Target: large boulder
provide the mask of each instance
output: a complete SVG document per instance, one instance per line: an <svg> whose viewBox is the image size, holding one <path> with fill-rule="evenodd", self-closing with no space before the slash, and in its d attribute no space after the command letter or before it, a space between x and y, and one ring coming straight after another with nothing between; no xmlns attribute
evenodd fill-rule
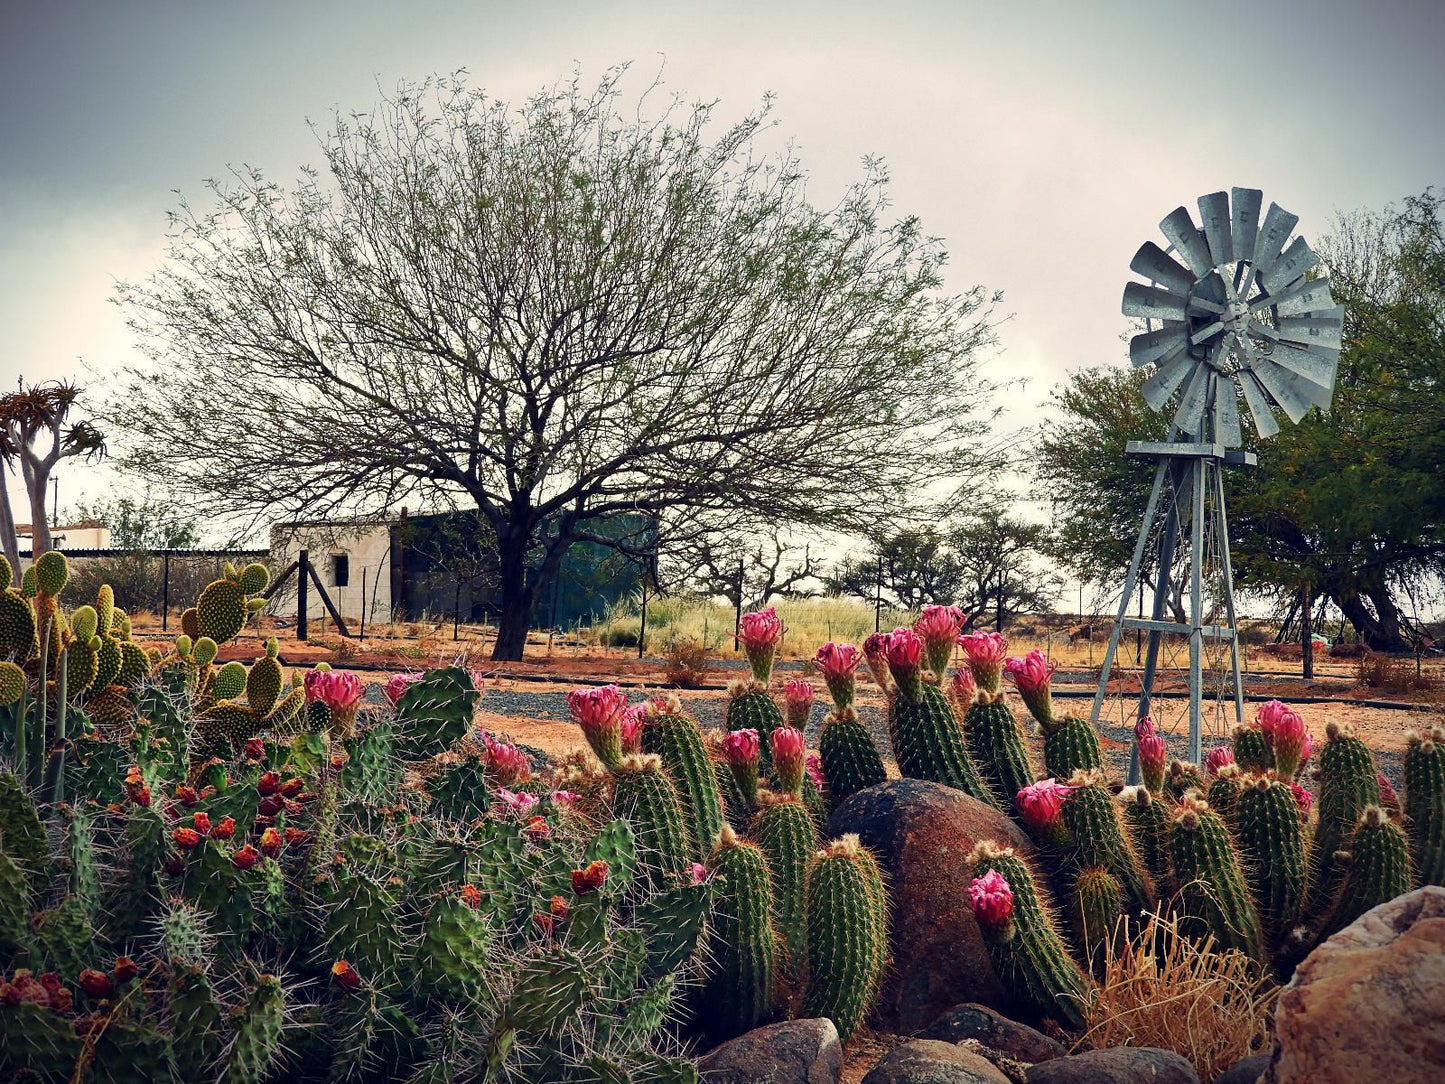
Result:
<svg viewBox="0 0 1445 1084"><path fill-rule="evenodd" d="M834 1023L827 1019L798 1019L761 1027L718 1046L700 1060L698 1067L703 1084L837 1084L842 1067L842 1049Z"/></svg>
<svg viewBox="0 0 1445 1084"><path fill-rule="evenodd" d="M963 1047L937 1040L915 1040L894 1049L863 1077L862 1084L1011 1084L1008 1077L985 1058Z"/></svg>
<svg viewBox="0 0 1445 1084"><path fill-rule="evenodd" d="M1007 816L959 791L937 783L904 778L883 783L851 795L833 813L826 828L830 838L853 832L876 855L886 872L889 887L891 965L880 999L870 1019L879 1029L911 1035L929 1026L940 1014L962 1002L976 1002L1007 1009L1014 1006L994 971L968 902L966 858L978 840L992 839L1032 856L1033 849L1027 837Z"/></svg>
<svg viewBox="0 0 1445 1084"><path fill-rule="evenodd" d="M1439 1079L1445 1076L1445 887L1427 886L1374 908L1320 945L1302 962L1278 1000L1275 1018L1276 1041L1265 1080L1272 1084L1351 1084Z"/></svg>
<svg viewBox="0 0 1445 1084"><path fill-rule="evenodd" d="M936 1019L922 1034L923 1038L955 1043L971 1040L1019 1062L1030 1064L1065 1056L1068 1052L1062 1044L1033 1028L1009 1019L986 1005L970 1003L957 1006Z"/></svg>
<svg viewBox="0 0 1445 1084"><path fill-rule="evenodd" d="M1270 1059L1268 1052L1249 1056L1240 1060L1213 1079L1210 1084L1258 1084L1259 1079L1268 1067Z"/></svg>
<svg viewBox="0 0 1445 1084"><path fill-rule="evenodd" d="M1188 1061L1173 1051L1143 1047L1121 1047L1091 1051L1081 1054L1047 1061L1029 1067L1026 1075L1027 1084L1200 1084L1197 1073Z"/></svg>

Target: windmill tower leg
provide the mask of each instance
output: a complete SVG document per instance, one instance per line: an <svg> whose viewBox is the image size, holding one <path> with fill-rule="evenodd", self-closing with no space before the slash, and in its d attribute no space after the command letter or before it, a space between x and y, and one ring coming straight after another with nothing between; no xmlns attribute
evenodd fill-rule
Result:
<svg viewBox="0 0 1445 1084"><path fill-rule="evenodd" d="M1219 551L1222 557L1224 600L1230 636L1231 674L1235 708L1235 724L1240 725L1244 720L1244 696L1238 626L1237 626L1229 536L1225 505L1222 471L1217 464L1213 472L1217 538Z"/></svg>
<svg viewBox="0 0 1445 1084"><path fill-rule="evenodd" d="M1204 457L1196 457L1191 464L1191 507L1190 523L1191 545L1189 658L1190 662L1188 759L1196 764L1200 761L1202 744L1201 719L1203 642L1202 585L1202 569L1204 553L1205 474L1208 468Z"/></svg>

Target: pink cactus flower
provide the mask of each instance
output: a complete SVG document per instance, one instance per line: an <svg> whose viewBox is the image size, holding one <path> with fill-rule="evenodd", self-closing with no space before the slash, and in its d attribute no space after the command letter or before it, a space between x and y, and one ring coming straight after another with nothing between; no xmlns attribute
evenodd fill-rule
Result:
<svg viewBox="0 0 1445 1084"><path fill-rule="evenodd" d="M1024 657L1008 657L1004 664L1004 674L1013 682L1030 713L1040 724L1049 724L1053 722L1051 694L1051 677L1056 668L1039 649L1033 649Z"/></svg>
<svg viewBox="0 0 1445 1084"><path fill-rule="evenodd" d="M1007 653L1007 642L999 632L978 631L958 635L958 642L964 649L978 688L995 694L999 691L1002 665Z"/></svg>
<svg viewBox="0 0 1445 1084"><path fill-rule="evenodd" d="M1151 716L1145 716L1136 723L1135 734L1139 763L1145 786L1152 795L1162 795L1167 763L1166 745L1163 736L1156 733Z"/></svg>
<svg viewBox="0 0 1445 1084"><path fill-rule="evenodd" d="M621 741L624 754L638 753L642 752L642 739L646 708L646 704L635 704L623 709L621 720Z"/></svg>
<svg viewBox="0 0 1445 1084"><path fill-rule="evenodd" d="M626 706L626 698L616 684L593 688L575 689L568 693L567 701L572 720L580 726L592 750L604 766L613 771L620 767L623 755L622 732L622 714Z"/></svg>
<svg viewBox="0 0 1445 1084"><path fill-rule="evenodd" d="M499 787L496 792L496 797L505 807L508 812L518 816L530 815L538 800L535 795L525 792L518 793L503 787Z"/></svg>
<svg viewBox="0 0 1445 1084"><path fill-rule="evenodd" d="M789 726L801 729L805 728L810 718L815 697L815 690L811 683L802 679L789 679L786 684L784 693L785 715Z"/></svg>
<svg viewBox="0 0 1445 1084"><path fill-rule="evenodd" d="M1310 791L1297 782L1290 782L1289 785L1302 818L1308 818L1312 809L1313 798Z"/></svg>
<svg viewBox="0 0 1445 1084"><path fill-rule="evenodd" d="M801 797L802 782L805 771L806 751L803 732L798 728L786 725L774 729L769 736L774 766L781 790L795 797Z"/></svg>
<svg viewBox="0 0 1445 1084"><path fill-rule="evenodd" d="M821 646L815 655L814 661L825 682L836 707L842 709L850 706L854 703L857 670L863 659L863 653L854 644L830 642Z"/></svg>
<svg viewBox="0 0 1445 1084"><path fill-rule="evenodd" d="M698 886L706 883L709 875L707 868L703 863L695 861L691 863L686 879L688 884L692 886Z"/></svg>
<svg viewBox="0 0 1445 1084"><path fill-rule="evenodd" d="M391 705L395 707L408 688L422 680L423 675L417 671L412 673L396 673L391 675L383 687L384 694Z"/></svg>
<svg viewBox="0 0 1445 1084"><path fill-rule="evenodd" d="M1075 788L1059 783L1052 777L1039 781L1019 790L1015 797L1015 805L1024 823L1042 833L1053 833L1060 824L1062 803Z"/></svg>
<svg viewBox="0 0 1445 1084"><path fill-rule="evenodd" d="M956 639L966 617L960 607L948 605L926 605L913 625L913 629L924 641L927 666L941 681L946 674L956 645Z"/></svg>
<svg viewBox="0 0 1445 1084"><path fill-rule="evenodd" d="M1222 767L1234 763L1234 757L1232 749L1227 745L1220 745L1211 749L1204 760L1207 773L1211 777L1216 776Z"/></svg>
<svg viewBox="0 0 1445 1084"><path fill-rule="evenodd" d="M364 692L364 687L358 677L353 673L342 671L313 669L305 675L303 685L307 702L321 701L330 709L334 725L343 732L348 731L355 717Z"/></svg>
<svg viewBox="0 0 1445 1084"><path fill-rule="evenodd" d="M501 786L511 787L530 779L530 758L513 744L497 741L487 734L485 743L488 767L492 776Z"/></svg>
<svg viewBox="0 0 1445 1084"><path fill-rule="evenodd" d="M898 627L888 636L885 647L885 652L889 668L896 680L900 673L910 674L917 671L922 661L925 644L921 636L908 627Z"/></svg>
<svg viewBox="0 0 1445 1084"><path fill-rule="evenodd" d="M977 692L977 685L971 669L964 667L955 672L951 681L951 694L965 710L974 703Z"/></svg>
<svg viewBox="0 0 1445 1084"><path fill-rule="evenodd" d="M1287 781L1293 779L1312 747L1312 741L1302 717L1295 711L1286 708L1273 714L1270 725L1265 731L1266 738L1274 753L1276 770L1281 778Z"/></svg>
<svg viewBox="0 0 1445 1084"><path fill-rule="evenodd" d="M554 805L561 807L570 807L582 797L577 793L566 790L556 790L551 793L550 798Z"/></svg>
<svg viewBox="0 0 1445 1084"><path fill-rule="evenodd" d="M819 792L823 791L826 781L820 756L816 753L809 753L805 760L805 770Z"/></svg>
<svg viewBox="0 0 1445 1084"><path fill-rule="evenodd" d="M981 929L992 936L1005 936L1010 927L1014 904L1014 895L1008 881L996 870L990 870L982 876L972 879L968 889L970 905Z"/></svg>
<svg viewBox="0 0 1445 1084"><path fill-rule="evenodd" d="M736 636L742 646L756 680L765 685L769 682L777 648L786 629L773 606L742 615Z"/></svg>
<svg viewBox="0 0 1445 1084"><path fill-rule="evenodd" d="M1377 782L1380 791L1382 808L1400 810L1400 801L1397 793L1390 780L1382 773L1377 773Z"/></svg>
<svg viewBox="0 0 1445 1084"><path fill-rule="evenodd" d="M1279 700L1272 700L1260 706L1256 714L1256 722L1267 736L1272 732L1274 725L1280 714L1290 710L1288 706Z"/></svg>
<svg viewBox="0 0 1445 1084"><path fill-rule="evenodd" d="M756 804L758 781L758 770L761 744L756 729L748 728L730 732L723 741L723 751L744 798L750 807Z"/></svg>
<svg viewBox="0 0 1445 1084"><path fill-rule="evenodd" d="M862 649L867 665L875 683L887 694L893 686L886 657L889 634L876 632L865 638Z"/></svg>

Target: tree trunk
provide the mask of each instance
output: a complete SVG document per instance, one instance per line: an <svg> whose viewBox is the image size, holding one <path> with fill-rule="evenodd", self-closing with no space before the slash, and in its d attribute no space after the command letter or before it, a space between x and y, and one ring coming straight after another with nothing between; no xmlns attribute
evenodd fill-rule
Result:
<svg viewBox="0 0 1445 1084"><path fill-rule="evenodd" d="M1314 676L1313 631L1313 612L1314 596L1308 587L1301 590L1301 636L1302 658L1302 679L1306 681L1313 680Z"/></svg>
<svg viewBox="0 0 1445 1084"><path fill-rule="evenodd" d="M491 658L495 661L520 661L523 657L535 599L535 585L526 582L526 556L528 540L525 535L520 537L503 535L500 531L497 542L498 547L501 606L496 640Z"/></svg>
<svg viewBox="0 0 1445 1084"><path fill-rule="evenodd" d="M13 513L10 504L8 485L9 464L0 461L0 545L11 567L11 583L3 586L19 586L22 571L20 563L18 544Z"/></svg>
<svg viewBox="0 0 1445 1084"><path fill-rule="evenodd" d="M28 494L31 514L32 561L52 548L50 532L45 507L45 500L49 479L49 470L38 463L25 462L24 478ZM22 456L26 452L22 448Z"/></svg>
<svg viewBox="0 0 1445 1084"><path fill-rule="evenodd" d="M1337 604L1355 629L1361 641L1372 650L1383 652L1409 652L1412 648L1399 632L1398 615L1392 628L1373 614L1359 595L1336 598Z"/></svg>

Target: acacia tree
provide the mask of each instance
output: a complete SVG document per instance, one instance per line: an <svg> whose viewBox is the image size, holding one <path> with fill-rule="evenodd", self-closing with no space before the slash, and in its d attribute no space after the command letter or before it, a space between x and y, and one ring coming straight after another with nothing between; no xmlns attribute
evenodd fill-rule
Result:
<svg viewBox="0 0 1445 1084"><path fill-rule="evenodd" d="M807 543L799 547L784 530L774 529L763 537L738 540L709 533L691 535L670 555L671 578L689 585L705 596L722 596L732 605L753 609L764 606L775 598L799 599L816 596L824 565Z"/></svg>
<svg viewBox="0 0 1445 1084"><path fill-rule="evenodd" d="M988 294L941 292L945 250L911 216L886 221L886 174L873 163L832 208L813 207L805 192L806 175L791 152L768 155L759 144L768 108L722 128L711 105L671 105L649 120L647 96L631 107L621 102L616 69L589 91L573 79L512 107L451 77L405 87L366 116L339 117L321 143L326 165L287 191L252 170L211 186L217 205L205 212L180 204L167 262L145 282L122 284L117 296L152 361L129 370L114 398L126 464L215 511L312 517L381 512L408 498L413 508L475 507L492 528L502 609L494 658L520 658L536 591L575 540L626 544L595 532L598 521L627 512L675 533L705 519L713 531L735 519L842 529L909 511L919 476L970 470L969 444L983 421L975 352L990 338Z"/></svg>

